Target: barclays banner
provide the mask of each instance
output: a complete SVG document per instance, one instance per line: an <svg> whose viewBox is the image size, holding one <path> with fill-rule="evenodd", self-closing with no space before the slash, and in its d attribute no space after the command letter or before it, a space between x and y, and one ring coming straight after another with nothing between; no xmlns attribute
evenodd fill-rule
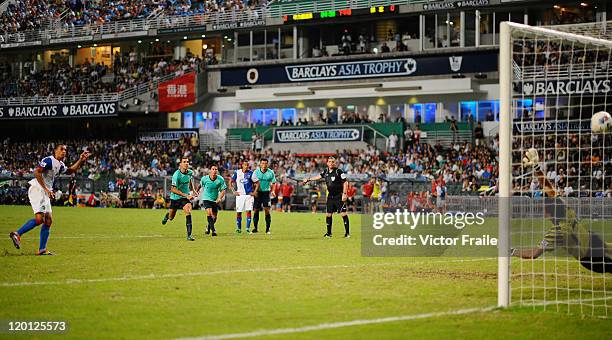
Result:
<svg viewBox="0 0 612 340"><path fill-rule="evenodd" d="M515 122L513 128L515 133L523 134L538 133L546 133L587 132L591 132L591 124L590 120L550 121L534 121L528 120L521 122Z"/></svg>
<svg viewBox="0 0 612 340"><path fill-rule="evenodd" d="M274 143L293 143L316 142L342 142L363 141L363 127L321 127L319 128L279 128L274 130Z"/></svg>
<svg viewBox="0 0 612 340"><path fill-rule="evenodd" d="M283 66L263 66L222 69L221 74L221 86L237 86L326 81L348 79L356 79L423 76L444 75L450 75L460 73L479 73L496 72L498 67L498 51L487 51L483 52L456 54L446 54L431 56L419 56L399 58L384 58L358 61L344 61L321 63L298 64Z"/></svg>
<svg viewBox="0 0 612 340"><path fill-rule="evenodd" d="M317 64L290 66L285 67L288 79L292 82L322 80L361 78L409 75L415 72L417 67L416 61L411 58L404 58L402 59L394 59L339 63Z"/></svg>
<svg viewBox="0 0 612 340"><path fill-rule="evenodd" d="M0 120L15 119L35 119L58 118L72 118L95 117L100 117L117 116L118 112L117 102L99 102L97 103L59 104L18 105L12 105L0 106Z"/></svg>
<svg viewBox="0 0 612 340"><path fill-rule="evenodd" d="M552 95L567 96L587 94L606 95L612 91L612 80L605 78L581 78L579 79L560 79L542 80L518 82L514 82L514 91L525 96L547 96Z"/></svg>
<svg viewBox="0 0 612 340"><path fill-rule="evenodd" d="M153 130L143 131L139 132L139 141L162 141L179 140L185 138L190 138L194 136L198 137L198 129L167 129L163 130Z"/></svg>

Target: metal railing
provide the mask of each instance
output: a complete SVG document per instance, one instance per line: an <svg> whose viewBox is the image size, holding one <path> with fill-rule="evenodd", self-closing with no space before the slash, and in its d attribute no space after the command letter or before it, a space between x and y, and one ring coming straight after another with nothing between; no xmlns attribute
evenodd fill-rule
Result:
<svg viewBox="0 0 612 340"><path fill-rule="evenodd" d="M102 35L101 39L110 39L119 37L123 34L128 37L131 32L133 36L148 35L148 29L190 28L212 24L229 24L236 23L236 28L241 27L240 23L256 20L265 20L269 15L266 8L259 8L254 10L236 11L217 13L195 14L182 16L176 15L170 16L161 14L153 16L151 18L116 21L102 24L93 24L75 27L63 27L60 25L53 29L25 31L0 35L0 42L19 43L56 39L81 37L84 38L91 36L93 41L93 35ZM137 34L134 32L142 32L142 34Z"/></svg>
<svg viewBox="0 0 612 340"><path fill-rule="evenodd" d="M426 131L426 136L422 136L421 140L426 143L434 144L437 142L444 146L448 146L456 142L460 143L472 141L472 130L459 130L454 133L449 130L432 130L430 131Z"/></svg>
<svg viewBox="0 0 612 340"><path fill-rule="evenodd" d="M569 78L576 79L600 77L607 78L612 77L612 68L608 66L607 57L605 62L596 62L588 63L576 62L574 63L566 62L556 65L547 65L525 66L522 68L520 74L522 78L518 78L516 79L533 80L539 80L560 78L564 79Z"/></svg>
<svg viewBox="0 0 612 340"><path fill-rule="evenodd" d="M0 106L21 105L38 105L61 104L74 104L79 103L102 102L116 102L119 97L119 93L110 93L108 94L99 94L77 95L54 96L36 97L24 97L0 98Z"/></svg>
<svg viewBox="0 0 612 340"><path fill-rule="evenodd" d="M82 42L88 36L103 34L102 39L112 39L123 34L127 35L132 32L143 32L153 29L183 28L188 29L209 24L216 25L225 24L224 28L230 29L250 26L249 21L262 20L269 18L280 18L286 15L346 9L363 9L380 6L427 3L427 0L334 0L322 2L312 1L284 2L276 2L266 7L238 11L183 15L161 15L150 18L117 21L108 23L66 28L60 26L54 29L50 29L9 33L0 36L0 43L21 43L55 39L80 37Z"/></svg>

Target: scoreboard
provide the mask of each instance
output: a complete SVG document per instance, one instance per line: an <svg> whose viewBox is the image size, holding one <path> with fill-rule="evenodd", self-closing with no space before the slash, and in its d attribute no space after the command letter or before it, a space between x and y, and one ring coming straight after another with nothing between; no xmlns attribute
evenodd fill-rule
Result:
<svg viewBox="0 0 612 340"><path fill-rule="evenodd" d="M310 12L283 16L284 23L304 22L314 20L328 20L336 18L359 16L381 15L394 14L399 13L399 5L389 5L387 6L379 6L363 9L347 9L326 11L314 13Z"/></svg>

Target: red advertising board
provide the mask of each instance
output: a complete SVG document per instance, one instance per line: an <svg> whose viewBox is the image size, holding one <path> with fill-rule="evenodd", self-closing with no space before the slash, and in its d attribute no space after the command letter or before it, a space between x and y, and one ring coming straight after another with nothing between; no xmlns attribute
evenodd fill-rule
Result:
<svg viewBox="0 0 612 340"><path fill-rule="evenodd" d="M195 73L193 72L169 81L161 83L158 88L159 108L159 112L164 112L177 111L181 109L194 104L196 99L195 88Z"/></svg>

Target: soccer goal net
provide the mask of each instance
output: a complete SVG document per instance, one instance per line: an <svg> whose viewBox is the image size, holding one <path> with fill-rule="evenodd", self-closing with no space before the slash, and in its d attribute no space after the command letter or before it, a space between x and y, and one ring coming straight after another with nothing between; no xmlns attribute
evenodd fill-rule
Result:
<svg viewBox="0 0 612 340"><path fill-rule="evenodd" d="M612 133L593 131L590 119L600 111L612 112L612 103L608 100L612 92L612 22L547 28L502 22L500 46L500 144L499 288L498 301L500 306L520 306L576 314L610 317L612 313L612 265L610 258L612 251Z"/></svg>

